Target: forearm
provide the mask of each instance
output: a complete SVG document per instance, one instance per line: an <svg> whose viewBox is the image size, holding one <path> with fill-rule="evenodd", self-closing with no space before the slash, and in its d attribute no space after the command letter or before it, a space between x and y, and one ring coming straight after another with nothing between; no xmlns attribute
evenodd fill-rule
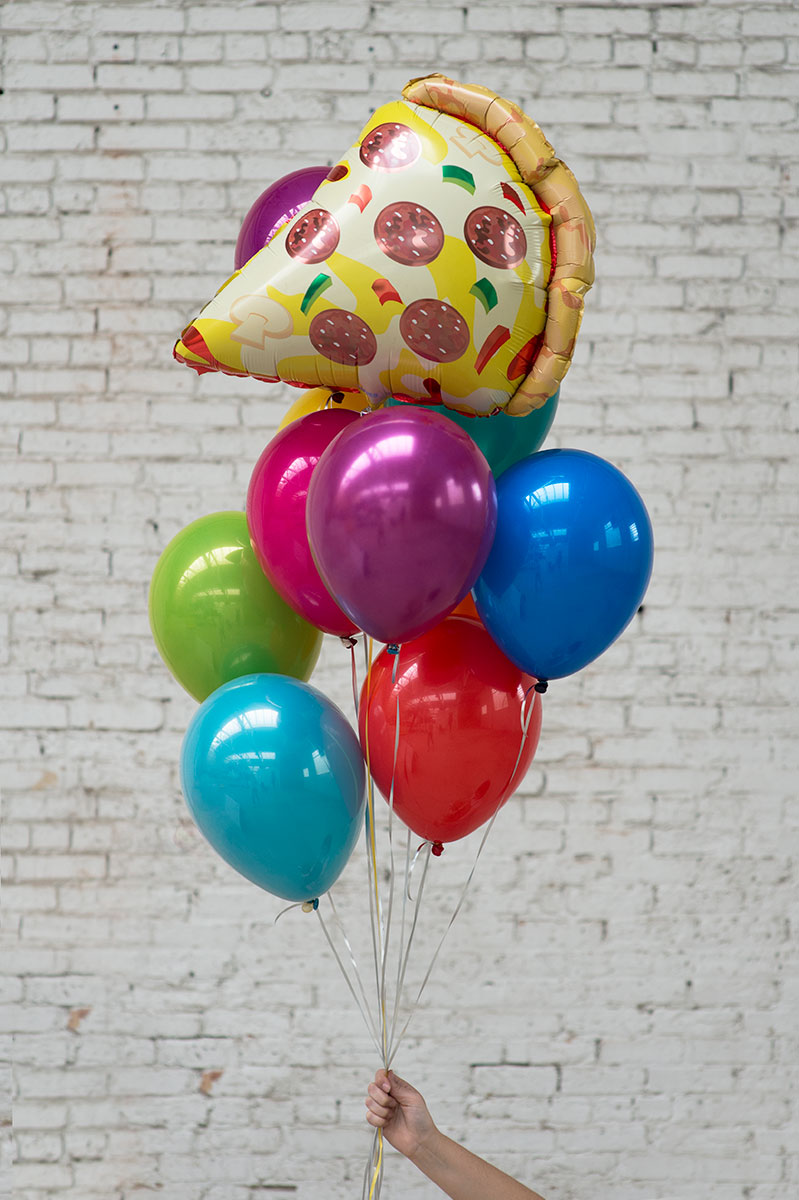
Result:
<svg viewBox="0 0 799 1200"><path fill-rule="evenodd" d="M411 1157L412 1162L453 1200L543 1200L539 1195L503 1172L472 1153L437 1130Z"/></svg>

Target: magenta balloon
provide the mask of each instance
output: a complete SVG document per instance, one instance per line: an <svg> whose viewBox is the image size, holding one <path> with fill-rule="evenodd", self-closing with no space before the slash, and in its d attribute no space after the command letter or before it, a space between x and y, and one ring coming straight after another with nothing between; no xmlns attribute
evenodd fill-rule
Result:
<svg viewBox="0 0 799 1200"><path fill-rule="evenodd" d="M347 410L336 409L316 412L294 422L276 435L263 451L252 474L247 497L247 520L254 549L261 567L275 589L290 606L310 623L325 632L348 637L359 630L330 596L313 561L306 531L306 504L310 480L324 451L339 433L360 418L360 414Z"/></svg>
<svg viewBox="0 0 799 1200"><path fill-rule="evenodd" d="M311 481L306 508L311 551L327 588L356 625L380 641L399 643L418 636L442 620L473 586L491 549L496 523L496 490L490 467L470 436L446 417L415 408L386 410L365 416L344 431L322 456Z"/></svg>
<svg viewBox="0 0 799 1200"><path fill-rule="evenodd" d="M317 188L330 172L329 167L307 167L286 175L268 187L254 203L245 217L236 243L234 263L237 271L266 245L279 227L298 213L302 206L310 200Z"/></svg>

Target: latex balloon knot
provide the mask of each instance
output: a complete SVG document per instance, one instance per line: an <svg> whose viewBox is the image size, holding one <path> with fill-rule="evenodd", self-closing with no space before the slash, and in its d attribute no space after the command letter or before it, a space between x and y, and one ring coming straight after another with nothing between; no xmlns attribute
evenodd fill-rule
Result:
<svg viewBox="0 0 799 1200"><path fill-rule="evenodd" d="M330 402L334 404L341 404L344 399L344 393L340 391L335 391L331 393L329 398Z"/></svg>
<svg viewBox="0 0 799 1200"><path fill-rule="evenodd" d="M439 857L443 853L444 847L443 843L437 841L432 843L431 851L434 856Z"/></svg>
<svg viewBox="0 0 799 1200"><path fill-rule="evenodd" d="M398 655L400 651L399 645L395 643L389 643L386 648L388 654L394 655Z"/></svg>
<svg viewBox="0 0 799 1200"><path fill-rule="evenodd" d="M546 693L549 685L547 680L540 680L533 686L536 693L542 694Z"/></svg>
<svg viewBox="0 0 799 1200"><path fill-rule="evenodd" d="M319 899L315 899L304 902L301 907L303 912L307 913L318 910L319 904Z"/></svg>
<svg viewBox="0 0 799 1200"><path fill-rule="evenodd" d="M357 638L350 636L343 636L339 639L344 647L350 649L354 648L357 644Z"/></svg>

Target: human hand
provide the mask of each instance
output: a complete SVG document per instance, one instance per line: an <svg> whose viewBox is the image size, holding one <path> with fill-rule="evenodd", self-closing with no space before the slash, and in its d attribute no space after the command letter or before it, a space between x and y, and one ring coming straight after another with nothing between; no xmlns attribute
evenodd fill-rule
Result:
<svg viewBox="0 0 799 1200"><path fill-rule="evenodd" d="M438 1132L421 1094L413 1087L394 1073L381 1068L376 1074L374 1082L369 1084L365 1103L367 1109L366 1120L373 1126L382 1130L387 1141L396 1149L411 1160L425 1144Z"/></svg>

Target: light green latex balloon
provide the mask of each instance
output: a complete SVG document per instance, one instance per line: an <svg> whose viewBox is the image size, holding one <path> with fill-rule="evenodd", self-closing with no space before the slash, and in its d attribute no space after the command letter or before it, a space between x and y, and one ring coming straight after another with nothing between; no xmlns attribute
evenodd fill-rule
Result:
<svg viewBox="0 0 799 1200"><path fill-rule="evenodd" d="M200 518L181 531L168 545L157 562L150 587L149 610L152 633L161 657L178 682L200 702L229 680L253 673L283 673L307 682L319 657L323 634L294 612L273 589L257 562L251 543L244 512L222 512Z"/></svg>

